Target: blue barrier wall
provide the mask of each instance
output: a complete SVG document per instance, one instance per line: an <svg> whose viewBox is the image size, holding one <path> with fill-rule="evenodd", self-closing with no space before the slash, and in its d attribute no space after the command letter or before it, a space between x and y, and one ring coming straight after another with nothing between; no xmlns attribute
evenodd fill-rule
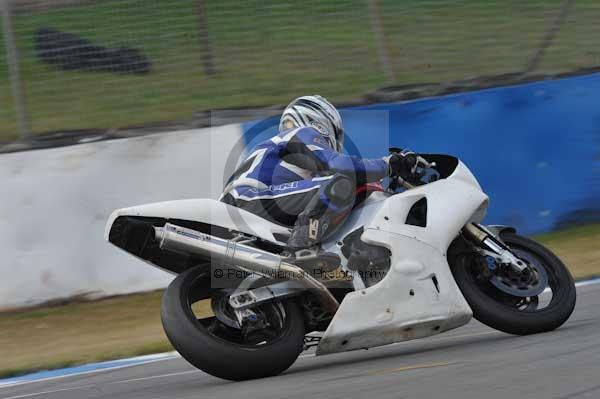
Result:
<svg viewBox="0 0 600 399"><path fill-rule="evenodd" d="M444 153L458 156L470 167L492 200L486 222L513 225L528 234L554 230L574 223L600 222L600 74L589 75L458 94L407 102L360 107L342 110L347 132L347 152L373 157L385 155L388 144L426 153ZM276 119L247 123L243 127L248 149L273 134L276 129Z"/></svg>

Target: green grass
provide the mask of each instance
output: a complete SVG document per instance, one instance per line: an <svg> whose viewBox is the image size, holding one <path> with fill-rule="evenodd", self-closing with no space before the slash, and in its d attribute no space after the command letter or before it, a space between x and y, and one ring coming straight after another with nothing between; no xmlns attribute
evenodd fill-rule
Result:
<svg viewBox="0 0 600 399"><path fill-rule="evenodd" d="M576 279L580 279L588 277L600 276L600 234L600 224L595 224L575 227L565 230L537 236L536 239L549 248L558 255L569 268Z"/></svg>
<svg viewBox="0 0 600 399"><path fill-rule="evenodd" d="M592 239L600 237L600 224L593 224L591 225L587 225L574 227L564 230L538 235L534 237L534 238L542 243L551 244L583 239ZM598 241L599 245L600 241Z"/></svg>
<svg viewBox="0 0 600 399"><path fill-rule="evenodd" d="M166 339L159 342L143 345L134 345L116 350L111 350L83 358L77 355L62 358L61 356L48 361L38 361L20 365L14 368L5 368L0 371L0 378L8 378L36 371L47 370L53 370L75 366L83 364L107 361L132 357L173 351L173 348Z"/></svg>
<svg viewBox="0 0 600 399"><path fill-rule="evenodd" d="M162 292L158 291L95 301L43 307L0 314L0 347L2 351L0 358L0 378L37 370L58 368L80 364L173 350L163 333L160 318L160 303ZM560 256L577 279L600 274L600 225L590 225L534 237ZM198 318L210 314L210 306L205 301L194 305L194 311Z"/></svg>
<svg viewBox="0 0 600 399"><path fill-rule="evenodd" d="M0 345L2 352L0 359L0 376L4 377L19 374L26 371L64 367L79 364L171 350L161 329L159 312L161 292L152 292L85 303L75 303L0 314Z"/></svg>
<svg viewBox="0 0 600 399"><path fill-rule="evenodd" d="M207 1L208 21L218 75L208 76L203 73L194 0L143 0L107 1L92 4L17 14L16 21L30 120L34 132L87 128L112 128L191 118L194 111L220 108L283 104L296 95L318 92L337 101L360 98L367 92L386 84L380 65L368 16L367 2L362 0L311 0L304 2L219 0ZM380 0L384 27L397 83L437 82L517 71L523 68L558 10L561 1L530 1ZM34 54L34 31L41 26L49 26L78 34L97 43L110 46L128 45L142 49L154 62L151 74L141 76L95 72L63 72L39 63ZM554 72L598 64L600 57L600 39L596 22L600 14L600 6L590 0L578 2L541 67L542 71ZM5 54L0 44L0 139L15 138L16 125L6 70Z"/></svg>
<svg viewBox="0 0 600 399"><path fill-rule="evenodd" d="M164 335L160 319L160 303L163 291L155 291L86 302L74 302L57 306L46 306L18 311L0 313L0 347L2 351L0 358L0 378L17 375L36 370L52 369L88 363L169 351L174 350ZM196 315L200 318L211 314L210 305L205 301L199 301L193 308Z"/></svg>

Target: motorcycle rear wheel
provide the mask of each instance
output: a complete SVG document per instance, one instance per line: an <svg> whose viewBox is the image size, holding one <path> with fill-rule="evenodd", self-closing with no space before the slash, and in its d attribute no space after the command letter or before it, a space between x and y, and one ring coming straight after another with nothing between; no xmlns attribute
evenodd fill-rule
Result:
<svg viewBox="0 0 600 399"><path fill-rule="evenodd" d="M192 365L216 377L236 381L260 378L277 375L292 365L303 349L305 329L302 313L298 305L292 300L264 305L267 312L280 314L280 325L271 331L266 331L254 333L251 339L214 317L198 319L194 313L192 306L195 302L212 297L218 290L211 287L210 265L201 265L181 273L169 286L163 295L161 311L161 317L164 330L173 347Z"/></svg>
<svg viewBox="0 0 600 399"><path fill-rule="evenodd" d="M576 301L576 291L573 279L567 268L558 257L545 247L530 239L511 232L503 232L500 237L517 255L521 254L535 260L540 266L544 268L548 276L548 286L551 290L552 298L544 309L538 309L538 297L526 298L520 298L503 293L488 281L482 281L477 274L477 270L472 261L473 257L459 254L450 256L451 268L456 282L471 308L476 319L490 327L508 333L518 335L526 335L551 331L561 326L572 314Z"/></svg>

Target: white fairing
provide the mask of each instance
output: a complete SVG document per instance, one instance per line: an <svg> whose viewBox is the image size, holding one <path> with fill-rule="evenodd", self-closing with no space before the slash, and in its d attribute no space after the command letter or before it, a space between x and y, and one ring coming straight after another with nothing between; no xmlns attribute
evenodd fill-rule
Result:
<svg viewBox="0 0 600 399"><path fill-rule="evenodd" d="M433 335L466 324L472 316L472 312L454 281L446 256L447 248L467 223L482 221L487 209L488 199L466 165L459 163L453 174L447 178L393 196L383 193L373 193L365 203L353 211L349 218L332 239L322 245L325 250L341 253L338 243L349 233L361 227L365 229L361 237L364 242L388 248L392 253L390 269L380 282L366 289L362 279L355 277L355 291L346 295L317 348L317 354L325 354L383 345ZM241 232L280 244L289 233L289 229L269 222L251 213L217 201L206 199L193 199L157 203L121 209L112 213L107 225L105 234L106 240L116 218L120 216L142 216L195 221L214 225ZM406 225L406 218L412 206L424 197L427 201L427 216L426 227ZM343 259L342 268L346 268L347 261Z"/></svg>
<svg viewBox="0 0 600 399"><path fill-rule="evenodd" d="M170 219L177 219L193 221L214 225L255 236L277 243L279 242L273 234L280 234L284 236L289 236L290 232L288 228L272 223L251 213L216 200L208 199L189 199L154 203L120 209L113 212L108 221L105 232L105 239L108 240L108 235L116 218L120 216L143 216Z"/></svg>
<svg viewBox="0 0 600 399"><path fill-rule="evenodd" d="M358 219L352 220L340 235L346 235L350 229L364 224L363 241L388 248L392 254L390 270L380 282L373 286L350 293L346 296L319 344L316 354L324 354L378 346L433 335L466 324L472 316L472 312L454 281L446 257L446 252L450 244L467 223L481 221L485 215L488 199L471 173L464 164L460 163L451 177L366 205L364 213L359 212ZM427 199L427 227L419 227L405 224L407 214L414 203L423 198Z"/></svg>

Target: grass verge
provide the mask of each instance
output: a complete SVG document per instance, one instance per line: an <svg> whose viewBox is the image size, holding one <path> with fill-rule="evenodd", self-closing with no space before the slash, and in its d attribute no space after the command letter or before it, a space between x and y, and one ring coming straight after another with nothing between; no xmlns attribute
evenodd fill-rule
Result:
<svg viewBox="0 0 600 399"><path fill-rule="evenodd" d="M15 26L31 128L34 133L97 128L106 129L169 121L187 120L198 110L282 104L299 95L317 92L339 102L360 98L367 92L387 84L379 60L375 38L369 17L368 2L356 0L307 0L299 8L295 2L275 0L232 0L206 1L206 15L217 74L209 75L203 71L203 54L199 31L196 0L115 1L82 2L79 6L43 8L16 13ZM525 67L560 9L559 1L491 1L381 0L380 15L396 84L440 82L520 71ZM41 63L36 56L34 43L36 29L46 26L77 34L97 44L111 47L128 46L140 49L153 63L152 71L146 75L119 74L103 72L63 71ZM567 72L581 67L598 65L600 58L597 23L600 6L592 0L580 0L572 9L567 20L548 49L537 73ZM16 139L16 118L11 95L5 51L0 41L0 140Z"/></svg>
<svg viewBox="0 0 600 399"><path fill-rule="evenodd" d="M93 301L0 314L0 346L2 355L0 359L0 377L6 377L36 370L59 368L79 364L173 350L164 335L160 320L160 303L162 292L158 291ZM600 224L574 228L534 237L553 250L569 267L575 278L580 279L600 274ZM196 314L208 311L205 306L195 310Z"/></svg>
<svg viewBox="0 0 600 399"><path fill-rule="evenodd" d="M0 358L0 378L35 370L48 369L172 350L163 332L160 320L160 301L162 293L157 291L95 301L56 306L38 308L21 312L4 313L0 315L0 346L2 354Z"/></svg>
<svg viewBox="0 0 600 399"><path fill-rule="evenodd" d="M578 280L591 277L600 276L600 224L594 224L541 235L534 237L538 241L552 250L556 255L560 257L569 268L574 278Z"/></svg>

